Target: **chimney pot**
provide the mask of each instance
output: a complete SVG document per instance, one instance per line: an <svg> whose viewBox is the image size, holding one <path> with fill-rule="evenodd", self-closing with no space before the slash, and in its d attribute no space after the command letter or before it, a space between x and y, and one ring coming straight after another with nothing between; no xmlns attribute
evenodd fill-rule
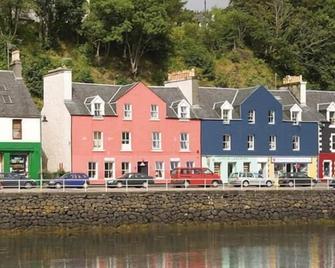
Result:
<svg viewBox="0 0 335 268"><path fill-rule="evenodd" d="M17 79L21 79L22 77L22 66L20 58L20 52L19 50L16 50L12 51L11 63L10 65L11 69L14 73L14 74Z"/></svg>

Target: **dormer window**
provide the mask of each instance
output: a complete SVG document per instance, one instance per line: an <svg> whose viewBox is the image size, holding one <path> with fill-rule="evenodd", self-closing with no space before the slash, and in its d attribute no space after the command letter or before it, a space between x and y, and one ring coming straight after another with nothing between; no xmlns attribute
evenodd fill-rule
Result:
<svg viewBox="0 0 335 268"><path fill-rule="evenodd" d="M302 119L302 109L296 104L294 105L290 108L291 121L292 121L294 125L298 125L299 123Z"/></svg>
<svg viewBox="0 0 335 268"><path fill-rule="evenodd" d="M180 102L178 106L178 117L181 119L189 119L190 117L190 105L184 100Z"/></svg>
<svg viewBox="0 0 335 268"><path fill-rule="evenodd" d="M255 124L255 110L249 110L248 115L248 123L251 124Z"/></svg>
<svg viewBox="0 0 335 268"><path fill-rule="evenodd" d="M92 96L94 97L90 97L86 98L85 103L86 108L88 109L91 115L95 118L100 118L104 116L105 114L105 107L104 109L105 104L104 100L99 96Z"/></svg>
<svg viewBox="0 0 335 268"><path fill-rule="evenodd" d="M327 108L327 120L331 123L329 124L333 127L335 127L335 104L333 101L332 104L331 102Z"/></svg>
<svg viewBox="0 0 335 268"><path fill-rule="evenodd" d="M101 117L102 115L101 103L94 103L94 116L97 117Z"/></svg>
<svg viewBox="0 0 335 268"><path fill-rule="evenodd" d="M331 111L330 113L329 111L329 120L331 125L335 125L335 111Z"/></svg>
<svg viewBox="0 0 335 268"><path fill-rule="evenodd" d="M232 118L232 112L233 108L231 104L227 101L226 101L222 104L221 109L221 117L223 121L223 123L228 124L229 124L229 123Z"/></svg>
<svg viewBox="0 0 335 268"><path fill-rule="evenodd" d="M291 114L291 119L293 122L293 124L298 124L299 122L298 118L299 114L299 112L295 111L294 110Z"/></svg>

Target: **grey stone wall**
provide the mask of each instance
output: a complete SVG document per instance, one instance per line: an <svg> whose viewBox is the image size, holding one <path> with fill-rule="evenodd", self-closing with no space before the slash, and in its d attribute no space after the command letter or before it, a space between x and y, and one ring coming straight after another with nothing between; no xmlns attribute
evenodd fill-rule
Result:
<svg viewBox="0 0 335 268"><path fill-rule="evenodd" d="M10 229L32 227L70 226L105 225L116 227L122 225L156 223L185 223L189 222L200 223L212 222L217 223L248 222L296 221L327 220L335 220L335 191L293 191L289 190L271 191L258 191L249 190L245 191L203 191L157 192L99 193L1 193L0 198L1 205L0 216L0 229Z"/></svg>

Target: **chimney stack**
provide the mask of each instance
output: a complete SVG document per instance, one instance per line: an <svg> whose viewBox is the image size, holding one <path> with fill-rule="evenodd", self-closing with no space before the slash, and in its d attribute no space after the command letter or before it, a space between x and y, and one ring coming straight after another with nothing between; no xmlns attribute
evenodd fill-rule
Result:
<svg viewBox="0 0 335 268"><path fill-rule="evenodd" d="M20 58L20 51L18 50L14 50L11 55L12 55L10 67L11 69L14 73L16 79L22 79L22 64Z"/></svg>
<svg viewBox="0 0 335 268"><path fill-rule="evenodd" d="M195 71L193 68L192 70L188 70L184 71L169 73L168 76L168 81L165 82L165 87L178 87L182 92L186 98L188 102L192 105L198 105L199 103L199 87L198 82L195 78Z"/></svg>
<svg viewBox="0 0 335 268"><path fill-rule="evenodd" d="M302 105L306 105L306 88L307 82L303 81L302 75L298 76L292 76L288 75L283 78L283 86L287 86L290 91L295 97L299 102Z"/></svg>

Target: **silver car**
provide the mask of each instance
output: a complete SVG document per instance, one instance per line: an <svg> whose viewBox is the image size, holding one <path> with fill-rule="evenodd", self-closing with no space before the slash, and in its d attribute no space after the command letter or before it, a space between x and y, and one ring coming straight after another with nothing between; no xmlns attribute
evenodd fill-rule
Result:
<svg viewBox="0 0 335 268"><path fill-rule="evenodd" d="M229 184L233 185L234 186L241 186L245 187L252 186L263 186L270 187L274 184L273 183L269 178L264 178L261 174L248 172L236 172L231 174L228 180Z"/></svg>

